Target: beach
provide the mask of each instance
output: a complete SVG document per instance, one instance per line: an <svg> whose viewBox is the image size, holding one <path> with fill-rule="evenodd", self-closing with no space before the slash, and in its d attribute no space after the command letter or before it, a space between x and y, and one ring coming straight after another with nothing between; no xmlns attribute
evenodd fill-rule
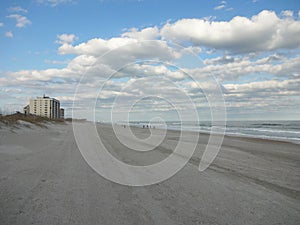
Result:
<svg viewBox="0 0 300 225"><path fill-rule="evenodd" d="M300 224L300 145L288 142L254 138L225 136L222 146L216 158L207 170L202 172L198 170L200 159L208 139L208 134L201 134L195 153L182 170L167 180L160 183L148 186L136 187L125 186L110 181L102 177L91 168L84 159L76 144L71 123L64 124L47 124L47 128L28 124L22 124L16 127L0 126L0 224L154 224ZM153 152L132 152L117 140L110 125L99 124L97 128L101 138L112 155L125 162L134 165L149 165L165 159L171 152L180 135L180 131L168 131L164 140ZM132 131L137 137L145 138L150 134L148 129L133 127ZM193 138L194 132L187 132L187 137ZM159 132L158 128L153 132Z"/></svg>

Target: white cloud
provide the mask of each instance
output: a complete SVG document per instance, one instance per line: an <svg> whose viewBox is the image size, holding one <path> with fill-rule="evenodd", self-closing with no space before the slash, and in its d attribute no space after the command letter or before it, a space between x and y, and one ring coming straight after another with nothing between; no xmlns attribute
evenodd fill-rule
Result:
<svg viewBox="0 0 300 225"><path fill-rule="evenodd" d="M10 76L15 78L17 82L18 81L22 82L31 81L48 81L51 79L55 78L68 77L68 73L70 75L74 75L72 72L66 69L48 69L44 70L23 70L9 73Z"/></svg>
<svg viewBox="0 0 300 225"><path fill-rule="evenodd" d="M179 20L174 23L167 23L161 30L161 34L164 38L173 40L180 43L185 42L189 42L196 46L204 46L219 49L226 49L236 53L243 52L250 52L276 50L282 48L296 48L300 46L300 38L296 38L300 36L300 21L292 18L280 18L272 11L265 10L250 18L237 16L229 21L209 21L201 19L183 19Z"/></svg>
<svg viewBox="0 0 300 225"><path fill-rule="evenodd" d="M224 87L226 90L225 95L225 99L227 107L229 114L233 113L237 115L245 114L252 115L255 119L255 115L258 111L264 115L272 116L272 112L278 112L282 115L286 114L289 115L290 113L294 114L299 111L299 104L300 88L299 90L300 83L300 79L282 80L276 80L268 80L251 82L239 84L225 84Z"/></svg>
<svg viewBox="0 0 300 225"><path fill-rule="evenodd" d="M298 104L300 93L300 88L299 90L300 83L300 79L293 79L291 80L270 80L253 82L241 84L228 84L224 85L225 89L227 90L225 94L225 99L229 110L237 112L246 112L251 114L255 114L255 112L259 111L270 114L270 112L287 110L293 113L299 111L299 104Z"/></svg>
<svg viewBox="0 0 300 225"><path fill-rule="evenodd" d="M220 82L229 81L235 80L246 75L253 74L271 74L271 75L287 79L293 79L300 76L300 55L293 58L288 58L280 59L276 64L272 64L275 56L270 56L254 61L247 57L243 58L234 58L218 57L214 59L205 60L206 66L201 68L191 69L185 69L186 72L193 75L198 79L203 79L212 75L214 75Z"/></svg>
<svg viewBox="0 0 300 225"><path fill-rule="evenodd" d="M46 59L46 60L43 61L48 64L59 65L65 65L69 63L71 61L67 60L65 61L51 60Z"/></svg>
<svg viewBox="0 0 300 225"><path fill-rule="evenodd" d="M56 43L64 45L62 44L73 44L74 42L74 41L78 40L78 36L77 38L74 34L60 34L62 35L57 35L57 38Z"/></svg>
<svg viewBox="0 0 300 225"><path fill-rule="evenodd" d="M0 22L0 27L3 27L4 25L4 23L2 22Z"/></svg>
<svg viewBox="0 0 300 225"><path fill-rule="evenodd" d="M133 39L142 40L152 40L158 37L159 35L159 29L156 27L148 27L150 28L146 28L139 31L137 28L133 28L122 34L122 37L135 38Z"/></svg>
<svg viewBox="0 0 300 225"><path fill-rule="evenodd" d="M231 7L229 8L224 9L227 11L231 11L235 8Z"/></svg>
<svg viewBox="0 0 300 225"><path fill-rule="evenodd" d="M25 13L29 12L25 9L19 6L15 6L17 7L12 7L8 8L8 11L13 12L21 12Z"/></svg>
<svg viewBox="0 0 300 225"><path fill-rule="evenodd" d="M224 87L228 90L228 94L230 93L234 94L235 93L249 94L250 92L254 97L254 93L266 93L270 94L271 91L274 95L276 93L281 94L285 94L292 93L296 95L300 95L300 79L293 79L289 80L274 80L260 81L241 84L225 84Z"/></svg>
<svg viewBox="0 0 300 225"><path fill-rule="evenodd" d="M282 11L281 14L286 17L293 17L293 11L289 10L284 10L286 11Z"/></svg>
<svg viewBox="0 0 300 225"><path fill-rule="evenodd" d="M12 38L13 36L13 35L12 31L7 31L6 33L5 31L5 36L9 38Z"/></svg>
<svg viewBox="0 0 300 225"><path fill-rule="evenodd" d="M178 57L181 53L169 46L167 42L159 40L149 41L139 41L135 39L123 37L124 38L112 38L107 40L99 38L89 40L88 42L73 46L69 44L63 44L59 49L59 54L68 54L87 55L91 56L98 57L98 64L104 64L108 65L113 68L118 68L130 62L137 60L152 59L169 60ZM99 57L105 54L104 58Z"/></svg>
<svg viewBox="0 0 300 225"><path fill-rule="evenodd" d="M215 7L214 6L214 10L220 10L226 7L227 2L225 1L221 1L219 5Z"/></svg>
<svg viewBox="0 0 300 225"><path fill-rule="evenodd" d="M223 3L223 5L219 5L215 7L214 6L214 10L220 10L226 7L225 6Z"/></svg>
<svg viewBox="0 0 300 225"><path fill-rule="evenodd" d="M31 22L27 17L17 14L12 14L8 16L7 17L7 18L14 19L15 19L17 23L16 22L16 27L20 27L18 28L24 27L31 24Z"/></svg>
<svg viewBox="0 0 300 225"><path fill-rule="evenodd" d="M65 82L71 82L78 81L83 74L88 73L89 77L89 82L94 82L94 77L99 78L103 73L103 76L110 74L114 72L109 66L101 64L96 64L96 58L92 56L85 55L81 55L76 57L68 63L66 67L61 69L53 68L42 70L22 70L15 72L10 72L6 75L11 78L12 84L18 85L16 84L24 85L32 83L40 82L55 83L55 79L61 79ZM3 84L8 81L0 80Z"/></svg>
<svg viewBox="0 0 300 225"><path fill-rule="evenodd" d="M35 1L39 4L51 5L50 6L54 7L61 4L71 3L75 3L78 1L76 0L37 0Z"/></svg>
<svg viewBox="0 0 300 225"><path fill-rule="evenodd" d="M96 39L92 39L85 43L82 43L76 46L73 46L67 43L63 44L59 49L59 53L62 54L76 54L81 55L79 54L97 55L101 55L110 50L116 48L132 43L136 42L135 41L134 39L124 38L114 38L107 40L99 38L94 38Z"/></svg>
<svg viewBox="0 0 300 225"><path fill-rule="evenodd" d="M203 63L207 65L210 64L224 64L231 63L235 62L239 60L238 58L235 58L229 55L223 55L225 56L215 57L217 58L207 59L203 60Z"/></svg>

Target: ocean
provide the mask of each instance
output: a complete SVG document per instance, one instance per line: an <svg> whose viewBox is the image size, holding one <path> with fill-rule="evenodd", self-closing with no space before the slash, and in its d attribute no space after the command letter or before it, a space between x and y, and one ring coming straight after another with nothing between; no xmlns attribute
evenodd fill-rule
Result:
<svg viewBox="0 0 300 225"><path fill-rule="evenodd" d="M288 141L300 144L300 121L227 121L226 124L225 134L233 136L242 136L259 138L275 140L281 140ZM197 131L201 132L210 133L211 126L211 122L204 121L198 122L189 121L189 122L172 121L168 121L165 125L161 123L151 121L151 127L160 128L164 128L172 130L178 130ZM141 127L150 123L143 121L136 121L134 122L130 122L130 125L135 126ZM220 133L222 130L220 126Z"/></svg>

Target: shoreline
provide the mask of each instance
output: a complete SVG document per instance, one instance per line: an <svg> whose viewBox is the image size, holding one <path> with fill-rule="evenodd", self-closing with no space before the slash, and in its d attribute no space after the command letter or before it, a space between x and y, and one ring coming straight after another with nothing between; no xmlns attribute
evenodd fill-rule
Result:
<svg viewBox="0 0 300 225"><path fill-rule="evenodd" d="M12 129L27 128L31 129L37 126L47 128L47 125L55 125L68 124L72 124L72 122L68 121L61 122L53 121L48 121L36 123L25 121L21 119L21 120L14 122L16 123L10 124L5 123L2 121L0 121L0 130L7 129L14 130ZM300 139L295 139L282 137L260 136L239 133L239 134L230 133L226 133L226 129L225 128L224 137L228 137L250 139L256 140L259 141L267 141L280 142L293 144L298 145L300 145ZM184 131L182 132L187 132L198 133L202 135L223 135L220 133L211 133L208 131L200 131L184 129L180 130L179 129L175 129L149 128L142 128L141 126L133 125L129 125L130 127L135 128L143 129L160 130L172 131L179 132ZM111 123L101 122L97 122L95 124L99 125L103 125L112 126L113 124ZM73 122L88 123L93 123L95 122L89 121L75 121ZM122 126L124 125L118 124L114 124L114 125Z"/></svg>
<svg viewBox="0 0 300 225"><path fill-rule="evenodd" d="M296 145L300 145L300 139L291 139L283 137L273 137L273 138L270 136L258 136L245 134L239 133L241 134L232 134L234 133L228 134L225 130L224 137L231 137L242 138L258 140L267 141L281 142L294 144ZM181 130L177 129L168 129L154 128L155 129L158 130L163 130L181 132L181 131L186 132L191 132L198 133L202 135L209 135L211 134L209 131L205 132L206 131L200 131L184 129ZM149 129L153 130L153 129L153 128L143 128L139 126L131 125L129 125L130 127L142 129ZM111 126L114 124L108 123L101 123L97 122L96 124L101 125L106 125ZM223 135L220 133L212 133L213 136L214 135ZM124 126L120 124L116 124L114 125L122 126Z"/></svg>

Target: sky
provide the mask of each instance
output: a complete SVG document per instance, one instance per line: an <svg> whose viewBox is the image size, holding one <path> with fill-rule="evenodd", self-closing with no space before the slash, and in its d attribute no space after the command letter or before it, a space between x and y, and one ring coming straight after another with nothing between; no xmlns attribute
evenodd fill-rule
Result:
<svg viewBox="0 0 300 225"><path fill-rule="evenodd" d="M99 121L120 120L150 120L154 118L163 118L167 120L195 120L195 110L200 120L208 120L224 110L227 120L300 120L300 2L296 0L277 1L255 0L236 1L194 0L177 1L165 0L13 0L0 2L0 113L9 113L22 110L31 98L45 94L60 100L67 117L94 118Z"/></svg>

